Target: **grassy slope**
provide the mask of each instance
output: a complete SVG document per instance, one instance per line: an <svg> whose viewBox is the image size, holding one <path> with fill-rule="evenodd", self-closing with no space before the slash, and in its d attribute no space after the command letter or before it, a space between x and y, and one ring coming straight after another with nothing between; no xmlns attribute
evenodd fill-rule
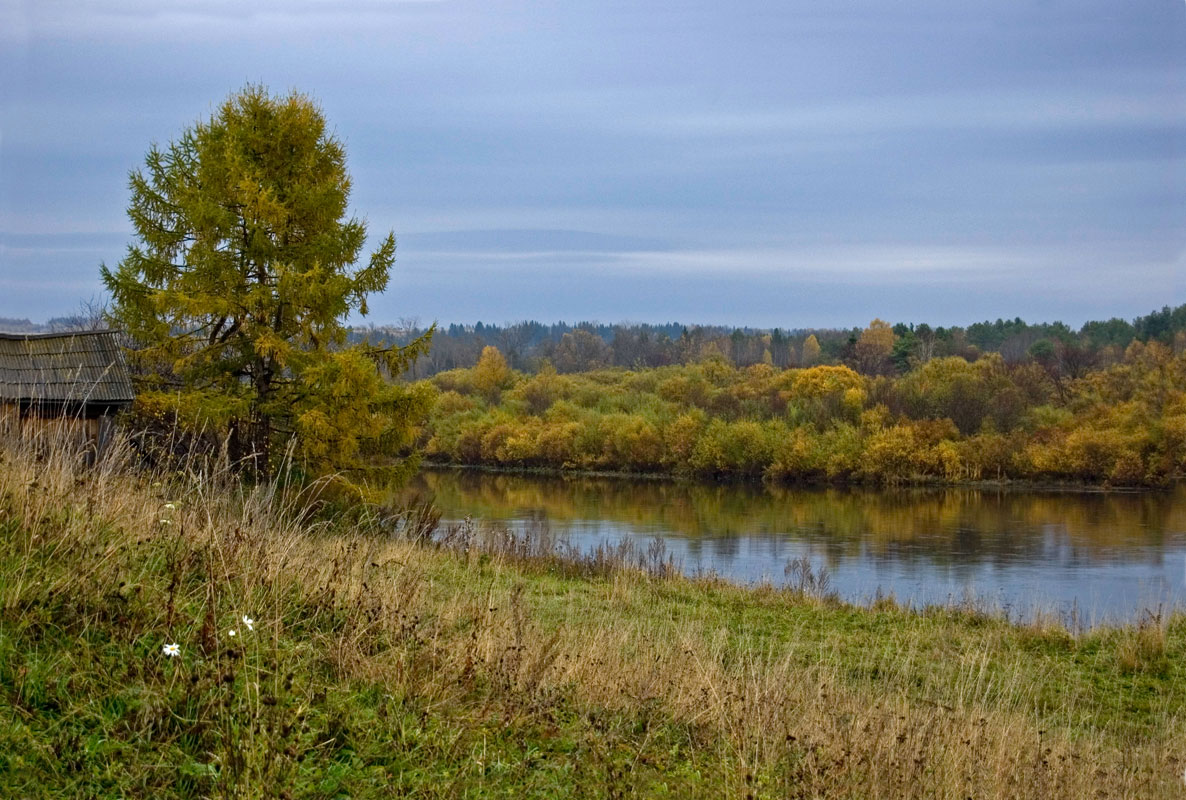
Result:
<svg viewBox="0 0 1186 800"><path fill-rule="evenodd" d="M655 797L1179 797L1186 735L1186 619L1074 637L1054 628L1020 627L951 610L917 614L890 607L866 611L774 590L750 590L589 563L569 564L490 531L461 531L446 549L377 537L364 526L296 523L285 499L179 476L160 485L114 467L83 473L59 455L42 462L9 450L0 465L0 796L217 796ZM179 642L182 656L168 660L160 646Z"/></svg>

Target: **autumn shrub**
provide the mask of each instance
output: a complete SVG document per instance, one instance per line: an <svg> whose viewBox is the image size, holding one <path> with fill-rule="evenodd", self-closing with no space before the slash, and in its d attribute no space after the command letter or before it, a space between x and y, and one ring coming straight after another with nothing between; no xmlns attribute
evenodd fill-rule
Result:
<svg viewBox="0 0 1186 800"><path fill-rule="evenodd" d="M664 450L662 438L658 427L651 421L639 415L627 414L616 414L603 418L602 423L604 428L606 451L604 455L607 464L618 466L629 471L655 471L661 466Z"/></svg>
<svg viewBox="0 0 1186 800"><path fill-rule="evenodd" d="M836 420L856 421L866 398L865 379L850 368L843 366L819 366L790 372L784 379L783 397L821 428Z"/></svg>
<svg viewBox="0 0 1186 800"><path fill-rule="evenodd" d="M801 426L791 430L775 444L772 461L767 472L768 476L777 480L803 480L807 481L825 478L828 474L828 454L824 452L820 436L813 427Z"/></svg>
<svg viewBox="0 0 1186 800"><path fill-rule="evenodd" d="M712 416L726 420L736 420L742 415L743 401L733 392L726 389L712 392L706 406L706 411Z"/></svg>
<svg viewBox="0 0 1186 800"><path fill-rule="evenodd" d="M964 472L961 478L969 480L1001 480L1015 474L1015 463L1023 441L1017 434L1007 435L988 429L955 444Z"/></svg>
<svg viewBox="0 0 1186 800"><path fill-rule="evenodd" d="M451 370L439 372L430 379L431 383L443 392L453 392L463 395L473 394L475 390L473 371L465 367Z"/></svg>
<svg viewBox="0 0 1186 800"><path fill-rule="evenodd" d="M925 474L932 475L945 480L954 481L965 479L968 475L962 452L957 442L949 440L943 440L934 445L927 451L923 455L922 461Z"/></svg>
<svg viewBox="0 0 1186 800"><path fill-rule="evenodd" d="M435 403L435 410L443 416L453 416L478 408L478 403L471 397L466 396L454 390L448 390L438 394Z"/></svg>
<svg viewBox="0 0 1186 800"><path fill-rule="evenodd" d="M910 426L901 425L889 427L873 434L866 443L861 464L861 472L864 477L890 483L909 479L918 472L917 456L918 448L914 431Z"/></svg>
<svg viewBox="0 0 1186 800"><path fill-rule="evenodd" d="M483 443L490 426L490 419L487 415L473 420L467 425L463 425L456 440L456 459L462 463L479 464L484 460Z"/></svg>
<svg viewBox="0 0 1186 800"><path fill-rule="evenodd" d="M472 369L471 374L474 390L492 403L496 403L502 391L513 385L516 378L500 351L492 346L485 346L477 363Z"/></svg>
<svg viewBox="0 0 1186 800"><path fill-rule="evenodd" d="M607 437L607 431L601 423L600 417L590 417L583 422L577 433L575 443L575 454L577 461L583 468L592 469L599 469L612 465L608 463L606 455L609 449Z"/></svg>
<svg viewBox="0 0 1186 800"><path fill-rule="evenodd" d="M664 463L673 470L682 471L690 468L692 456L701 435L707 424L707 416L697 409L682 414L666 426L663 435L665 446Z"/></svg>
<svg viewBox="0 0 1186 800"><path fill-rule="evenodd" d="M544 414L556 398L556 394L546 380L540 380L539 375L516 387L517 397L522 400L528 412L537 416Z"/></svg>
<svg viewBox="0 0 1186 800"><path fill-rule="evenodd" d="M749 477L760 476L770 463L777 434L774 428L751 421L730 423L715 419L710 422L697 442L691 457L691 467L695 472L712 475L735 475Z"/></svg>
<svg viewBox="0 0 1186 800"><path fill-rule="evenodd" d="M1186 413L1176 413L1165 417L1155 429L1151 469L1157 474L1168 475L1180 474L1186 471Z"/></svg>
<svg viewBox="0 0 1186 800"><path fill-rule="evenodd" d="M707 382L717 388L724 388L735 384L739 378L739 371L722 356L712 356L701 362L697 367L699 372Z"/></svg>
<svg viewBox="0 0 1186 800"><path fill-rule="evenodd" d="M1080 428L1070 432L1063 442L1062 456L1059 465L1063 474L1072 477L1110 476L1116 468L1118 459L1125 455L1129 443L1116 431L1111 429L1101 430Z"/></svg>
<svg viewBox="0 0 1186 800"><path fill-rule="evenodd" d="M538 433L537 450L540 462L550 467L559 468L566 468L574 466L577 450L577 443L581 427L581 423L571 422L544 425Z"/></svg>
<svg viewBox="0 0 1186 800"><path fill-rule="evenodd" d="M864 448L863 435L857 426L847 423L838 423L823 432L819 438L820 446L825 454L825 470L827 478L831 480L841 480L853 477L859 474Z"/></svg>
<svg viewBox="0 0 1186 800"><path fill-rule="evenodd" d="M664 400L686 407L695 407L703 409L708 407L711 394L711 387L701 376L674 375L663 380L657 387L657 393Z"/></svg>
<svg viewBox="0 0 1186 800"><path fill-rule="evenodd" d="M514 421L501 421L490 426L481 437L480 450L482 461L489 463L499 463L501 460L499 456L500 452L506 454L504 446L509 438L517 432L518 426Z"/></svg>
<svg viewBox="0 0 1186 800"><path fill-rule="evenodd" d="M663 374L662 368L627 372L623 380L622 387L624 391L638 394L651 395L657 394L659 382Z"/></svg>
<svg viewBox="0 0 1186 800"><path fill-rule="evenodd" d="M765 363L738 370L716 355L696 364L635 371L615 369L559 375L547 369L504 388L497 403L490 406L468 370L453 370L431 379L440 391L435 411L420 437L429 457L457 462L751 477L762 473L774 480L868 480L892 482L1034 479L1137 485L1163 483L1186 471L1186 358L1159 346L1130 347L1123 361L1056 385L1036 364L1010 365L991 352L973 363L957 357L931 359L899 378L862 376L846 366L826 365L780 371Z"/></svg>
<svg viewBox="0 0 1186 800"><path fill-rule="evenodd" d="M536 418L517 422L509 428L507 433L496 447L493 455L497 463L505 465L535 465L542 462L539 441L539 437L543 426Z"/></svg>

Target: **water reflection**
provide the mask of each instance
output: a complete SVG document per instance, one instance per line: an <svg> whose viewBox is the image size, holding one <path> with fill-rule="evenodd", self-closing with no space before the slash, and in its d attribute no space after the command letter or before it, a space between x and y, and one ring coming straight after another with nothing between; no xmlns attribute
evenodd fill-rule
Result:
<svg viewBox="0 0 1186 800"><path fill-rule="evenodd" d="M662 537L688 571L711 570L737 581L782 580L786 561L805 556L830 570L833 585L847 600L866 601L880 591L916 605L972 600L1025 617L1040 609L1078 617L1087 623L1134 619L1145 609L1186 603L1186 486L1169 493L1091 493L921 489L886 491L830 488L798 489L587 478L565 478L450 471L425 471L415 479L412 490L431 495L448 520L469 516L514 524L544 519L555 533L583 546L624 537Z"/></svg>

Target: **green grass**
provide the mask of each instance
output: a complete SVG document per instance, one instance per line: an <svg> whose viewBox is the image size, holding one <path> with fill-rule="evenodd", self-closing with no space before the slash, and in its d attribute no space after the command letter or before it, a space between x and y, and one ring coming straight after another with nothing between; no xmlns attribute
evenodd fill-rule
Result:
<svg viewBox="0 0 1186 800"><path fill-rule="evenodd" d="M0 461L0 796L27 797L1035 797L1180 797L1186 727L1186 619L1176 616L1136 627L1073 635L1055 625L1016 625L971 611L858 608L785 590L752 589L670 576L657 560L641 571L614 559L574 561L491 528L454 531L441 546L382 536L386 522L305 519L292 497L197 477L147 478L115 465L78 470L65 456L8 450ZM182 648L173 660L160 651L170 641Z"/></svg>

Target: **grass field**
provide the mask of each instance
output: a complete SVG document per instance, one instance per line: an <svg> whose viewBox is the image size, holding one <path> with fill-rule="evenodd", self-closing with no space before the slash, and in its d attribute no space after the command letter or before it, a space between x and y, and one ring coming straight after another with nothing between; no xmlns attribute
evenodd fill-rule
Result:
<svg viewBox="0 0 1186 800"><path fill-rule="evenodd" d="M1150 617L1140 626L1072 634L1055 625L1018 626L969 611L850 607L805 591L745 588L678 577L655 552L612 551L573 559L545 538L523 539L481 524L432 532L432 515L309 514L307 499L274 487L245 489L230 479L189 474L143 475L114 457L86 470L65 450L0 450L0 797L704 797L1177 798L1186 794L1186 617Z"/></svg>

